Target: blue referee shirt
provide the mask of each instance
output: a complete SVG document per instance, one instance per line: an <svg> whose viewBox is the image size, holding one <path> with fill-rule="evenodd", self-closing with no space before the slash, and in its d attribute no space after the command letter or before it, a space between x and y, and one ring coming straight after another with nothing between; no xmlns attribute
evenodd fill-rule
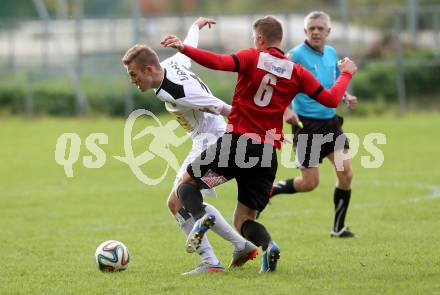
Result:
<svg viewBox="0 0 440 295"><path fill-rule="evenodd" d="M326 45L323 53L317 52L305 42L293 48L287 53L287 57L294 62L301 64L306 68L321 82L322 86L328 89L332 87L339 76L340 72L337 66L338 57L334 48ZM327 107L319 103L305 94L300 93L297 94L292 102L292 108L298 115L311 118L320 119L326 119L333 118L336 114L336 109Z"/></svg>

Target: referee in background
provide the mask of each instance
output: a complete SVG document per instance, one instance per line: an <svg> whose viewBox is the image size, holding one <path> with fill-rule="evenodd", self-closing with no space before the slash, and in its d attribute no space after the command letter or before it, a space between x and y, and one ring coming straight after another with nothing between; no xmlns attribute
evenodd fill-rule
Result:
<svg viewBox="0 0 440 295"><path fill-rule="evenodd" d="M277 182L273 188L272 197L279 194L291 194L311 191L319 185L319 166L323 158L328 158L332 164L336 175L336 184L333 195L335 213L330 237L351 238L356 236L345 224L345 219L351 196L351 188L353 173L350 159L343 160L342 165L337 165L337 158L348 152L349 145L341 127L343 123L342 117L336 115L336 109L327 107L319 103L305 94L297 94L291 104L292 110L287 107L284 118L293 125L294 143L296 150L297 167L301 170L301 176ZM330 33L331 29L330 17L325 12L313 11L304 18L304 30L306 37L305 42L291 49L287 54L289 59L306 67L321 83L324 88L331 88L340 74L337 66L338 58L336 51L333 47L326 45L326 40ZM344 101L348 108L353 109L357 103L357 98L346 93ZM326 140L322 145L317 147L312 144L313 134L321 134Z"/></svg>

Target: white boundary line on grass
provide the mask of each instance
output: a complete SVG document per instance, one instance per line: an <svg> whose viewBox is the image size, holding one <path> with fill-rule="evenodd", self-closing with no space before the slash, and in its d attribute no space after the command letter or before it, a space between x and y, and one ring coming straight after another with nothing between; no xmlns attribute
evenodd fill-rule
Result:
<svg viewBox="0 0 440 295"><path fill-rule="evenodd" d="M351 207L352 210L364 210L383 206L402 205L414 204L423 201L440 200L440 185L419 183L409 183L389 182L377 180L373 181L359 181L356 183L362 183L369 184L375 186L391 186L400 188L409 187L430 190L430 193L416 196L412 198L397 200L392 200L388 202L379 202L360 204L353 204ZM308 215L318 210L315 209L307 209L305 210L289 212L271 212L271 217L279 217L297 215Z"/></svg>
<svg viewBox="0 0 440 295"><path fill-rule="evenodd" d="M375 180L373 181L357 181L356 184L360 183L373 185L374 186L392 186L400 188L409 187L413 187L430 190L429 194L420 195L413 198L403 199L394 201L369 203L354 205L350 206L352 210L362 210L380 207L380 206L403 205L414 204L423 201L440 200L440 185L417 183L410 183L388 182ZM277 212L273 210L269 213L270 217L282 217L300 215L308 215L320 211L316 209L307 209L298 211L296 210L291 211ZM108 225L103 228L101 225L97 226L92 226L83 230L92 232L111 229L115 227L121 229L128 228L125 226L121 226L120 224ZM159 221L155 221L144 225L150 228L156 226L162 226L166 224L175 224L175 221L171 218ZM294 196L298 198L302 196Z"/></svg>

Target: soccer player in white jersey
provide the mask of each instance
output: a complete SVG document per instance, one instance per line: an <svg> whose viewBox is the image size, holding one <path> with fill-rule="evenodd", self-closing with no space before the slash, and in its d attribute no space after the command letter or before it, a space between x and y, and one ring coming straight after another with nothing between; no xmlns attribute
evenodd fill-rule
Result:
<svg viewBox="0 0 440 295"><path fill-rule="evenodd" d="M198 76L189 71L191 64L190 59L181 53L176 54L160 63L157 54L149 47L145 45L135 45L127 51L122 60L133 83L143 92L154 88L157 97L165 103L167 111L175 115L177 120L192 138L193 142L192 148L179 171L167 202L168 208L175 217L182 230L187 237L193 227L195 222L192 216L183 208L175 190L180 183L181 178L187 167L198 155L210 145L215 143L225 132L226 126L223 116L228 116L231 110L231 106L216 98ZM258 252L257 247L238 234L226 221L219 211L210 204L204 203L206 212L214 217L212 230L233 244L234 250L230 267L240 266L250 259L254 259ZM224 268L215 255L207 237L203 236L200 246L195 250L202 257L202 262L196 269L183 274L195 274L205 272L223 272ZM211 27L216 21L202 17L196 20L189 30L184 43L196 47L198 43L200 29L207 25ZM215 190L201 192L215 195ZM194 249L188 248L188 253Z"/></svg>

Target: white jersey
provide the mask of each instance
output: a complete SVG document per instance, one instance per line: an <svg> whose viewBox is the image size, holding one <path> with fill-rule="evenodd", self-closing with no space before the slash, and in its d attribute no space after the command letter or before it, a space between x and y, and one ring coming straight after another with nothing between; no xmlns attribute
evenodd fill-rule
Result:
<svg viewBox="0 0 440 295"><path fill-rule="evenodd" d="M231 107L211 94L210 89L202 81L199 77L189 70L191 66L191 60L186 56L180 53L178 53L173 56L163 61L161 65L164 70L164 77L160 86L155 91L158 98L165 103L167 111L174 115L179 123L187 132L191 137L193 141L192 147L176 176L174 185L176 185L186 170L188 165L210 145L214 144L224 133L226 129L226 124L224 118L220 114L224 108L229 108ZM197 25L193 25L190 29L186 38L183 43L196 47L198 46L199 29ZM216 196L215 189L201 190L203 195L207 195Z"/></svg>
<svg viewBox="0 0 440 295"><path fill-rule="evenodd" d="M164 70L164 77L160 86L155 91L158 98L165 103L167 111L174 115L179 123L193 139L200 134L208 133L217 135L219 131L224 132L226 127L225 120L220 114L224 108L229 106L219 99L212 95L211 91L202 81L199 77L189 70L191 64L190 59L181 53L178 53L173 56L163 61L161 65ZM198 40L199 29L197 25L193 25L190 29L184 43L193 46L197 46Z"/></svg>

